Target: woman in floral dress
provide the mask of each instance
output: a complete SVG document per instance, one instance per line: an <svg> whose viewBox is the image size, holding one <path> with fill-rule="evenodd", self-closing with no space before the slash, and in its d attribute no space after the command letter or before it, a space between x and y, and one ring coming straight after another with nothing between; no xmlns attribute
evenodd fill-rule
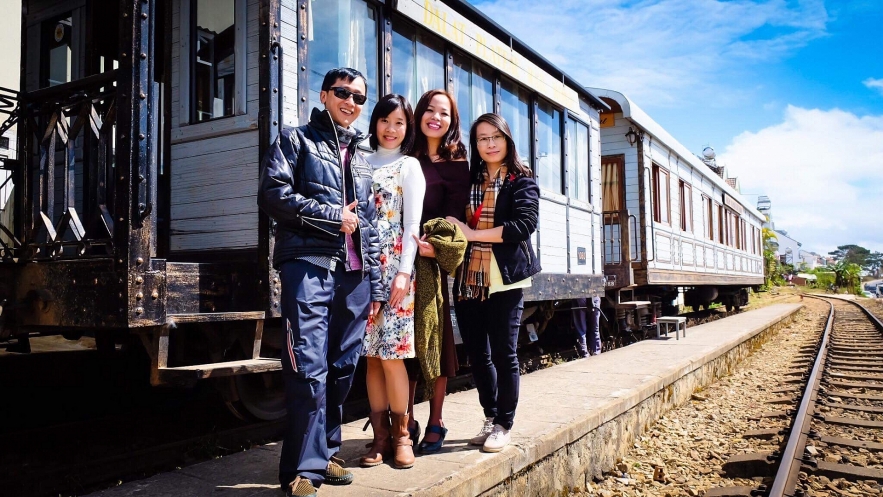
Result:
<svg viewBox="0 0 883 497"><path fill-rule="evenodd" d="M408 376L403 359L415 357L414 334L414 287L412 275L425 191L425 182L420 163L414 158L401 153L402 148L410 146L414 136L412 109L403 96L392 94L382 98L374 108L369 125L370 145L376 152L367 158L373 169L378 226L381 242L381 278L390 290L387 303L368 326L364 347L368 365L366 380L371 411L370 420L374 430L374 440L369 450L360 460L362 466L370 467L382 463L383 459L393 455L395 468L410 468L414 462L413 448L408 429L408 407L409 391Z"/></svg>

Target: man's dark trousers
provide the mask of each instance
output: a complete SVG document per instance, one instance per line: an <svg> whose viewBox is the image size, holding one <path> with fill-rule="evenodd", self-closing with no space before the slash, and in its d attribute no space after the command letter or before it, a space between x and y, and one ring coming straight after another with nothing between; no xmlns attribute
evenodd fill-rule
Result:
<svg viewBox="0 0 883 497"><path fill-rule="evenodd" d="M282 284L282 316L286 329L287 347L283 349L282 365L286 392L287 422L280 462L279 481L284 487L297 476L308 478L317 486L323 483L328 462L341 446L342 405L350 389L364 338L370 301L370 285L368 276L359 271L345 271L341 262L333 272L306 261L294 260L283 264L280 269Z"/></svg>

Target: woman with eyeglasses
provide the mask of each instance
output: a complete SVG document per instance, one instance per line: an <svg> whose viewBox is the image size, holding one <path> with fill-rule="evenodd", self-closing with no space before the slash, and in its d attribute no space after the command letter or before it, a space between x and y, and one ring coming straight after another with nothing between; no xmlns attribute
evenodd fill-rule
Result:
<svg viewBox="0 0 883 497"><path fill-rule="evenodd" d="M424 93L415 106L415 142L407 153L419 160L426 183L426 192L423 202L422 226L429 220L451 216L463 220L469 189L469 173L465 146L461 143L460 120L455 100L447 91L437 89ZM448 293L448 274L439 268L443 309L437 329L426 330L430 335L429 340L440 344L440 348L428 347L426 354L417 361L408 361L408 369L410 380L410 401L412 410L417 382L421 369L432 394L430 401L430 414L423 439L418 446L418 452L425 454L438 452L443 445L447 432L442 419L442 410L447 387L447 379L456 375L458 367ZM431 259L436 259L435 247L424 239L419 241L419 256ZM413 440L419 437L419 424L414 419L409 427ZM417 286L424 285L428 282L417 274Z"/></svg>
<svg viewBox="0 0 883 497"><path fill-rule="evenodd" d="M382 281L389 287L389 296L381 310L369 324L365 338L364 348L367 359L366 382L371 413L369 419L375 436L368 452L359 459L363 468L381 464L385 458L394 457L394 466L401 469L410 468L414 463L413 443L408 430L409 408L409 381L403 359L415 357L414 330L414 284L412 277L425 190L425 182L419 162L414 158L403 154L401 149L411 147L414 137L414 120L410 105L402 95L390 94L380 99L372 113L369 126L371 148L376 151L366 158L373 168L376 216L380 241L380 265Z"/></svg>
<svg viewBox="0 0 883 497"><path fill-rule="evenodd" d="M453 217L448 220L458 224L469 242L464 260L457 272L454 291L456 316L472 368L472 373L486 419L478 434L469 443L481 446L484 452L499 452L509 444L519 393L520 376L516 348L523 308L523 289L531 286L531 277L541 271L529 237L537 228L539 189L528 166L520 160L508 124L500 115L488 113L480 116L472 126L470 133L470 190L465 223Z"/></svg>

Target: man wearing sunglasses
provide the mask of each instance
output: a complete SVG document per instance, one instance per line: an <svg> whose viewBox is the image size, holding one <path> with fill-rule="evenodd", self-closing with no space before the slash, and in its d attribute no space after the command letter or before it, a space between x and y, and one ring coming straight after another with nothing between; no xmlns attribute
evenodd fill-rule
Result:
<svg viewBox="0 0 883 497"><path fill-rule="evenodd" d="M342 405L352 384L369 316L377 312L384 297L379 265L379 237L376 224L371 168L356 146L365 137L352 126L360 115L368 91L365 77L354 68L336 68L325 74L319 98L325 109L313 108L309 124L283 131L263 159L257 203L277 223L272 265L280 272L282 287L281 309L286 343L282 355L288 417L280 463L280 484L289 496L315 496L320 484L343 485L351 483L353 475L342 467L342 461L335 457L341 446Z"/></svg>

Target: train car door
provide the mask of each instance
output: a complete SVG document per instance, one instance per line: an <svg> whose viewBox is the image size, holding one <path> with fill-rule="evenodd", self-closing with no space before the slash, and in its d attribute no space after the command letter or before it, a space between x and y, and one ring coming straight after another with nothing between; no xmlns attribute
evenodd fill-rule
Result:
<svg viewBox="0 0 883 497"><path fill-rule="evenodd" d="M625 196L624 157L620 155L602 157L601 166L601 174L603 230L603 242L604 268L608 288L622 288L632 285L634 281L633 273L631 269L631 235L630 224L634 220L625 207Z"/></svg>

